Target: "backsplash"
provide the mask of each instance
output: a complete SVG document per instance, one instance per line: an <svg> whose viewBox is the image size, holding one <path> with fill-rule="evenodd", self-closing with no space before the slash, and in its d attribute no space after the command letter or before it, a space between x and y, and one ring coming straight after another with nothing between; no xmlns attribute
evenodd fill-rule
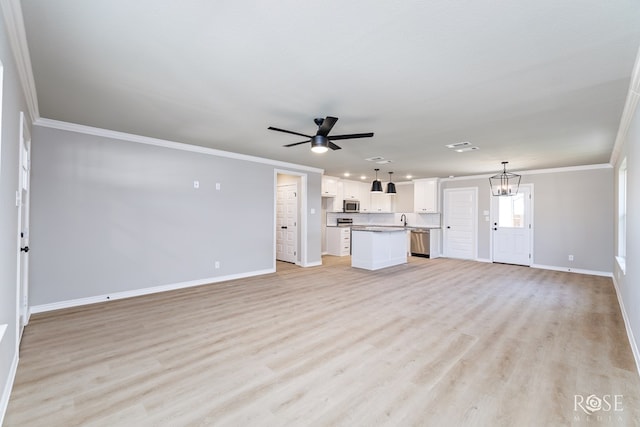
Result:
<svg viewBox="0 0 640 427"><path fill-rule="evenodd" d="M402 226L404 222L400 219L403 213L351 213L327 212L326 223L327 226L335 226L337 222L337 218L352 218L354 225L374 225L397 226ZM412 213L405 213L407 221L407 226L414 227L441 227L441 213L424 214Z"/></svg>

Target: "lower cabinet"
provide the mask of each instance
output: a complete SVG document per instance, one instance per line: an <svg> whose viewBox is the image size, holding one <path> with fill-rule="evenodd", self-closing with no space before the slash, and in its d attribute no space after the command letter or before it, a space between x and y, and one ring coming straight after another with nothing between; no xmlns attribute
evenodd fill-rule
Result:
<svg viewBox="0 0 640 427"><path fill-rule="evenodd" d="M340 256L349 256L351 244L350 227L327 227L326 230L327 248L327 252L329 255Z"/></svg>

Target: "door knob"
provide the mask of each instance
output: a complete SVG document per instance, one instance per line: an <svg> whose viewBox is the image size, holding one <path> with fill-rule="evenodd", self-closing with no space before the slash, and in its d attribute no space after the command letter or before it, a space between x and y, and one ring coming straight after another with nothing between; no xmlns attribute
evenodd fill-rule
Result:
<svg viewBox="0 0 640 427"><path fill-rule="evenodd" d="M452 227L448 226L445 228L449 229Z"/></svg>
<svg viewBox="0 0 640 427"><path fill-rule="evenodd" d="M497 227L496 227L492 229L495 231L497 231Z"/></svg>
<svg viewBox="0 0 640 427"><path fill-rule="evenodd" d="M30 252L29 251L29 247L27 246L23 247L25 248L20 248L20 251L24 251L26 253Z"/></svg>

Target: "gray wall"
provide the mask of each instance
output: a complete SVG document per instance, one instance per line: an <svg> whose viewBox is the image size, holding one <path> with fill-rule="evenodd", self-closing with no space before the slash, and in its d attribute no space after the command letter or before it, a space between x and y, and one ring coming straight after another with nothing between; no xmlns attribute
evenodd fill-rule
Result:
<svg viewBox="0 0 640 427"><path fill-rule="evenodd" d="M267 164L155 146L36 126L33 133L32 180L30 306L39 305L223 276L240 275L274 268L274 216L275 166ZM320 262L320 214L308 215L308 262ZM320 173L308 173L309 207L320 211ZM194 189L193 180L199 180L200 188ZM215 260L220 262L220 269L214 269ZM222 190L214 189L219 182Z"/></svg>
<svg viewBox="0 0 640 427"><path fill-rule="evenodd" d="M626 274L622 272L617 263L614 261L615 271L614 276L617 283L621 298L636 345L640 342L640 273L637 269L640 265L640 138L640 108L637 108L629 130L628 136L623 146L615 166L616 195L618 187L618 169L622 160L626 157L627 161L627 212L626 255ZM617 200L616 196L616 218L615 224L616 248L618 231L617 220L618 215ZM636 353L636 362L640 355ZM634 351L638 351L637 346Z"/></svg>
<svg viewBox="0 0 640 427"><path fill-rule="evenodd" d="M0 324L8 324L6 333L0 344L0 393L4 392L9 380L9 375L13 361L17 357L16 332L17 252L17 238L18 232L17 215L18 211L15 204L15 195L18 188L19 140L20 120L20 111L27 113L26 104L17 73L13 56L9 45L4 22L4 16L0 16L0 60L3 66L2 107L0 145ZM3 408L0 403L0 423L3 415ZM27 123L31 123L32 119L26 116ZM9 398L3 394L2 398Z"/></svg>
<svg viewBox="0 0 640 427"><path fill-rule="evenodd" d="M613 168L608 168L528 174L522 176L522 184L532 183L534 187L534 240L533 263L536 265L604 272L612 272L613 234ZM484 211L490 211L490 193L488 178L446 180L442 181L442 188L478 187L478 259L490 259L490 223L485 221ZM574 262L568 262L568 254L574 255Z"/></svg>

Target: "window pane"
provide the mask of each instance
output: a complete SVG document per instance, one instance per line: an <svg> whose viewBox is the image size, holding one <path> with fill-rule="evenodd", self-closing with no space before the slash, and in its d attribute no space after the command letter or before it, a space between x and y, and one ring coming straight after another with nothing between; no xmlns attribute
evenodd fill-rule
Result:
<svg viewBox="0 0 640 427"><path fill-rule="evenodd" d="M524 226L524 195L520 193L514 196L504 197L498 197L498 211L499 215L498 222L498 227L523 228Z"/></svg>

